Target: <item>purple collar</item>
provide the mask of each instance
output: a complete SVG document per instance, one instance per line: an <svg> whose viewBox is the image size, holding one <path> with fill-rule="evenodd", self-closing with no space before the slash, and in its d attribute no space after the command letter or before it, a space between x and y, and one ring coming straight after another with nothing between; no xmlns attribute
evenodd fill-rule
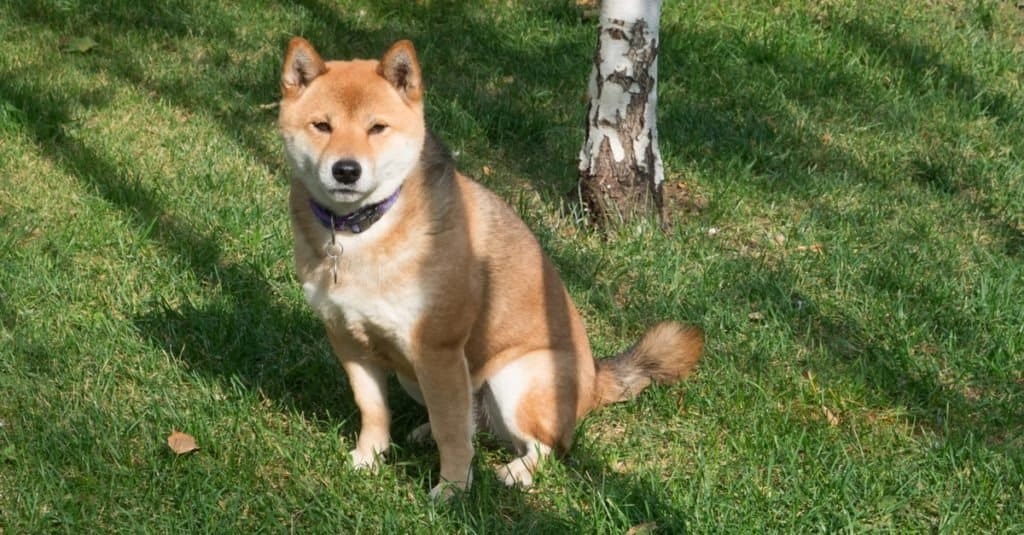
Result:
<svg viewBox="0 0 1024 535"><path fill-rule="evenodd" d="M329 229L333 228L336 231L347 231L357 234L363 232L382 217L386 211L396 203L401 187L389 197L383 201L375 204L365 206L353 212L343 215L337 215L311 198L309 202L313 213L323 226Z"/></svg>

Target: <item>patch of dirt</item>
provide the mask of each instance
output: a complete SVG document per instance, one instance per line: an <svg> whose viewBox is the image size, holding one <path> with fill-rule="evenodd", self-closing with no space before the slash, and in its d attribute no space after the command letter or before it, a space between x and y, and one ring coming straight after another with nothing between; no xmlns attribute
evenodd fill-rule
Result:
<svg viewBox="0 0 1024 535"><path fill-rule="evenodd" d="M708 206L708 200L703 196L694 192L686 182L674 182L670 183L666 182L662 184L663 220L667 226L701 214Z"/></svg>

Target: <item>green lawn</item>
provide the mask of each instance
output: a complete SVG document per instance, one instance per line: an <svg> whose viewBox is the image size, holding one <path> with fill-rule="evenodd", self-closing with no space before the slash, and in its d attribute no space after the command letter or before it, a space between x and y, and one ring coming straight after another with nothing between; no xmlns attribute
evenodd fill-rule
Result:
<svg viewBox="0 0 1024 535"><path fill-rule="evenodd" d="M436 532L623 533L632 528L673 532L1008 532L1024 530L1024 11L1007 1L666 1L661 24L659 127L667 179L707 198L707 209L679 220L666 235L639 224L603 238L564 209L582 136L585 88L596 34L573 1L190 1L0 0L0 533L89 532ZM618 352L659 318L700 323L707 333L707 355L695 377L594 414L582 424L569 457L546 466L532 492L505 489L487 470L506 454L482 435L473 491L449 504L433 504L426 495L438 471L436 450L398 440L385 468L373 478L346 467L359 419L344 378L292 274L284 162L275 127L279 69L285 43L295 33L308 37L326 57L378 56L394 39L413 39L427 79L428 121L458 155L460 167L506 197L541 238L581 309L598 354ZM426 414L395 388L396 438L423 422ZM195 435L201 450L177 458L164 443L172 429Z"/></svg>

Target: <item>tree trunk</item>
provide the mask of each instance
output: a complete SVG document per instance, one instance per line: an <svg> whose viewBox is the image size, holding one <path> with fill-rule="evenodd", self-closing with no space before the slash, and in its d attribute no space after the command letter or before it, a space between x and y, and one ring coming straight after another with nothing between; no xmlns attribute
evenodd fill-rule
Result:
<svg viewBox="0 0 1024 535"><path fill-rule="evenodd" d="M627 221L651 214L662 220L662 198L663 166L657 142L656 117L656 89L659 19L662 0L603 0L601 6L599 37L589 84L589 100L585 138L579 157L579 194L593 222Z"/></svg>

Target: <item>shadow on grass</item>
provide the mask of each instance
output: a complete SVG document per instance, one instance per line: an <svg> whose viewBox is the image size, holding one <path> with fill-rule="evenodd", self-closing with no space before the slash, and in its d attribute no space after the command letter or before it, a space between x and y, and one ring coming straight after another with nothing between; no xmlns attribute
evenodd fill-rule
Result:
<svg viewBox="0 0 1024 535"><path fill-rule="evenodd" d="M956 102L955 107L974 111L964 113L964 120L968 121L983 117L993 117L1002 128L1024 137L1024 125L1021 121L1021 96L1013 97L988 87L974 76L944 58L942 53L930 46L912 41L895 29L884 29L862 18L855 18L837 26L836 30L849 39L852 47L864 47L873 55L904 74L910 89L921 93L936 92L946 95L949 100ZM909 167L911 178L922 186L945 194L971 206L980 213L986 214L988 227L1005 243L1004 252L1015 259L1024 259L1024 213L1009 214L993 200L987 186L981 178L983 173L977 157L964 164L953 163L950 153L956 152L951 147L937 146L929 153L920 155L912 161ZM974 7L981 10L982 3ZM1019 211L1024 205L1016 205Z"/></svg>
<svg viewBox="0 0 1024 535"><path fill-rule="evenodd" d="M903 323L910 325L905 338L893 340L884 334L891 326L883 326L853 310L820 306L803 291L796 275L784 265L757 259L742 259L736 269L751 274L728 291L737 300L748 300L748 306L763 312L766 318L787 329L789 336L806 348L806 360L791 362L796 368L811 371L824 382L834 378L853 378L880 395L887 405L905 405L915 428L931 432L954 445L977 444L976 437L984 437L987 446L998 449L1023 430L1024 414L1019 406L1003 402L998 395L991 397L975 395L959 378L944 375L945 349L935 342L933 332L938 332L967 346L984 347L984 332L977 321L965 317L952 307L920 315L910 312ZM904 308L926 310L929 303L950 301L937 288L918 284L880 262L868 268L891 295L910 296ZM980 377L981 388L1006 389L1005 379ZM773 363L751 361L749 371L759 375ZM981 361L1001 352L998 347L988 347L989 355L977 355Z"/></svg>
<svg viewBox="0 0 1024 535"><path fill-rule="evenodd" d="M532 491L506 487L495 475L485 456L478 455L474 464L474 483L470 492L457 498L445 508L445 514L473 533L569 533L607 532L610 526L644 527L654 533L686 533L694 517L673 498L672 490L666 489L660 474L632 474L611 470L599 450L590 446L584 433L578 430L576 443L566 459L549 459L538 473L538 484ZM436 463L436 447L414 446L402 453L406 461L395 466L404 479L422 478L422 469L412 465ZM501 444L491 435L480 434L481 450L492 451ZM565 470L568 481L564 488L547 478L555 470ZM561 463L565 468L549 466ZM552 491L554 484L560 488Z"/></svg>
<svg viewBox="0 0 1024 535"><path fill-rule="evenodd" d="M222 298L208 308L198 308L190 305L174 308L156 302L153 314L135 319L139 329L157 348L177 357L193 369L216 372L218 376L240 378L244 384L258 388L272 398L285 400L298 410L312 415L350 413L352 408L338 404L343 382L329 380L337 376L331 362L311 355L324 347L314 336L320 329L308 316L287 308L275 300L273 288L251 264L224 262L216 233L204 234L167 212L159 194L75 139L61 132L60 125L70 123L67 103L48 95L47 91L24 84L15 85L7 78L0 81L0 96L34 118L25 125L44 154L49 155L52 163L78 179L117 208L140 229L152 228L148 235L169 256L182 260L198 279L220 288ZM279 326L289 326L283 333Z"/></svg>
<svg viewBox="0 0 1024 535"><path fill-rule="evenodd" d="M279 146L267 144L259 130L274 128L272 115L259 106L276 100L279 65L287 35L302 33L328 57L377 57L394 38L412 38L420 51L428 84L428 108L436 131L459 129L449 108L464 110L493 145L502 147L500 157L553 204L574 180L573 151L564 152L566 132L575 132L584 112L576 97L582 94L593 38L590 28L576 28L550 43L525 46L500 32L496 22L475 19L457 2L422 7L406 2L383 2L376 13L392 13L395 25L373 31L364 29L332 2L304 0L294 3L311 14L301 28L283 28L277 50L254 64L232 65L218 48L208 65L208 80L161 78L117 47L71 60L181 107L206 112L262 165L283 176ZM160 195L81 143L62 134L72 99L98 97L85 95L52 96L45 88L16 83L4 72L0 96L33 118L23 126L55 164L88 184L143 229L157 222L149 237L168 254L183 260L196 277L220 286L218 301L205 307L155 305L152 313L135 320L153 346L179 356L189 367L214 376L239 377L243 383L318 419L355 414L341 371L328 356L322 328L307 310L276 299L270 282L253 265L224 261L216 233L204 233L167 214ZM765 194L804 198L819 195L822 187L815 178L821 172L846 175L850 183L871 182L871 173L852 156L822 141L820 133L800 127L798 118L781 112L755 93L783 82L794 101L807 105L831 99L850 101L858 112L869 114L884 95L879 88L820 59L800 56L737 32L687 31L665 36L661 62L663 86L686 87L687 93L660 99L663 143L687 154L720 162L749 161ZM741 306L752 299L762 302L810 348L820 348L830 357L823 365L860 378L892 403L904 403L925 413L951 412L966 417L994 409L998 417L979 421L979 432L995 437L1000 424L1022 415L974 402L918 370L911 354L898 350L847 311L824 312L804 297L793 274L778 268L759 281L741 280L723 306ZM72 19L21 3L6 16L61 32L73 21L77 31L115 37L127 33L167 44L167 55L183 62L195 61L174 49L174 40L200 32L224 47L241 46L243 40L221 20L176 8L128 3L87 20ZM912 89L937 90L962 103L981 98L983 107L1009 129L1020 122L1009 96L986 91L984 84L944 60L942 54L886 32L863 20L837 28L843 38L908 73ZM682 524L685 517L656 489L607 473L605 491L622 499L643 501ZM964 177L954 177L949 164L922 158L917 165L919 183L964 200ZM1013 222L1000 217L994 204L983 195L974 207L995 217L994 228L1007 243L1007 255L1019 261L1024 240ZM743 63L706 62L690 50L714 50L719 42L737 42ZM570 519L553 514L534 521L529 507L507 513L525 526L565 528ZM573 103L556 109L580 109L577 118L554 117L534 99L567 99ZM729 81L715 88L696 88L690 73L716 74ZM578 25L573 11L554 1L544 16ZM490 90L483 88L495 73L515 76L512 86ZM941 319L940 328L966 331L975 327ZM930 300L928 287L896 288ZM554 259L557 265L587 264L567 257ZM942 76L924 79L925 68L937 68ZM903 118L888 116L886 127L894 129ZM570 453L586 467L586 451ZM765 269L751 264L736 273Z"/></svg>
<svg viewBox="0 0 1024 535"><path fill-rule="evenodd" d="M153 302L148 313L134 320L141 334L157 349L172 354L191 369L228 381L235 378L273 400L320 421L346 414L353 423L345 431L355 433L355 407L346 391L342 372L329 356L322 327L304 307L293 307L276 296L272 285L254 265L225 261L217 232L202 232L170 213L160 193L61 129L73 121L69 110L88 96L91 105L102 105L101 101L83 94L57 96L22 73L8 72L0 84L0 97L33 119L25 122L25 130L54 165L78 179L119 210L140 229L152 229L146 237L171 257L180 260L199 280L218 288L216 300L202 306ZM181 107L205 111L266 167L281 171L277 147L265 147L264 137L254 132L254 124L272 128L271 119L257 111L260 105L276 99L278 59L255 70L268 76L254 76L251 68L220 71L220 76L207 81L163 79L152 75L147 64L114 45L107 51L67 59ZM127 4L76 27L75 31L100 35L143 34L156 41L188 36L205 20L199 14ZM510 144L511 162L523 162L545 157L544 140L515 135L514 131L546 128L547 120L522 99L505 99L502 94L490 94L476 103L476 108L502 107L501 118L484 129L499 142ZM572 44L564 42L524 56L488 25L466 33L499 48L478 52L469 62L487 65L499 57L506 71L516 72L528 95L556 79L551 70L515 71L521 64L544 65L549 57L561 57L571 64ZM315 43L327 43L325 56L376 56L395 35L361 33L337 15L337 8L312 1L302 3L307 9L323 14L320 25L304 33ZM449 51L449 55L434 54L426 72L443 72L461 60L441 36L407 32L424 50ZM59 34L65 24L43 9L22 6L11 14L29 24L54 27ZM525 164L520 171L540 189L564 176L556 166L532 167ZM450 25L448 18L461 8L452 6L443 12L409 7L422 16L420 22L437 27ZM233 41L233 33L212 23L201 29L216 40ZM448 87L461 87L462 98L474 98L478 93L449 78ZM343 53L330 54L340 34L351 44ZM543 526L568 526L567 522L555 515L539 523ZM535 526L539 518L525 509L518 520ZM616 495L634 496L624 479ZM411 403L397 403L396 414L404 413ZM400 417L394 433L400 437L403 424ZM567 315L556 306L549 313ZM488 523L486 510L477 520ZM381 44L369 49L368 41Z"/></svg>
<svg viewBox="0 0 1024 535"><path fill-rule="evenodd" d="M759 187L767 198L808 202L820 221L842 222L846 216L817 199L826 193L836 194L859 185L871 185L885 192L905 178L921 189L967 207L1002 244L1007 262L1020 263L1024 239L1019 222L1024 215L1000 204L986 187L982 162L955 163L952 147L928 147L895 163L907 176L879 177L856 156L828 141L818 126L798 112L832 106L880 124L884 133L901 133L919 121L906 109L884 105L892 93L830 57L802 54L783 41L752 37L747 27L690 31L663 43L659 82L669 96L659 99L661 135L666 144L677 144L683 154L727 168L745 163L753 178L745 183ZM721 297L726 306L756 302L766 306L802 345L825 358L815 364L825 373L860 379L890 405L906 405L924 427L936 429L956 442L967 443L980 434L997 447L1008 437L1020 432L1021 408L981 397L940 380L935 343L923 342L916 347L903 347L907 340L881 334L872 322L888 322L887 318L858 317L856 309L822 310L802 292L796 277L787 268L738 257L735 272L764 275L741 279ZM959 119L966 123L990 115L1006 129L1024 134L1013 98L992 89L945 58L944 53L858 18L823 29L848 49L861 50L904 75L906 97L927 93L949 100ZM951 304L935 311L934 303L951 303L958 297L939 287L944 281L916 281L894 260L870 256L851 260L871 266L872 273L864 279L870 291L903 297L912 304L910 315L934 334L954 338L967 347L974 344L995 356L1001 349L985 342L987 325ZM700 51L726 47L729 54L718 52L721 62L702 63ZM798 111L781 108L768 97L777 92ZM917 244L922 236L893 236L893 243ZM1014 390L1004 379L993 380L997 391ZM678 85L691 88L691 93L671 93ZM984 366L968 362L962 367L979 369ZM891 235L891 227L876 232Z"/></svg>
<svg viewBox="0 0 1024 535"><path fill-rule="evenodd" d="M893 89L861 74L862 67L838 61L838 55L809 54L782 39L750 36L751 28L692 30L663 42L660 74L659 123L664 146L677 146L685 156L730 168L746 166L753 178L748 184L759 187L769 198L814 202L825 192L841 192L850 186L871 185L886 191L897 189L904 178L928 192L936 192L978 214L978 219L1004 244L1003 253L1020 261L1024 247L1024 204L997 201L986 182L985 158L963 156L953 142L935 143L886 163L896 170L885 177L865 165L863 156L853 154L830 140L831 134L807 114L841 112L861 118L880 134L921 137L931 134L913 107L893 105ZM897 91L908 100L947 99L956 119L966 124L983 117L992 117L1005 129L1024 135L1020 116L1021 100L991 89L929 45L914 41L894 31L885 30L863 17L818 26L844 49L865 54L869 61L896 71L902 83ZM701 51L724 49L714 62L702 62Z"/></svg>

